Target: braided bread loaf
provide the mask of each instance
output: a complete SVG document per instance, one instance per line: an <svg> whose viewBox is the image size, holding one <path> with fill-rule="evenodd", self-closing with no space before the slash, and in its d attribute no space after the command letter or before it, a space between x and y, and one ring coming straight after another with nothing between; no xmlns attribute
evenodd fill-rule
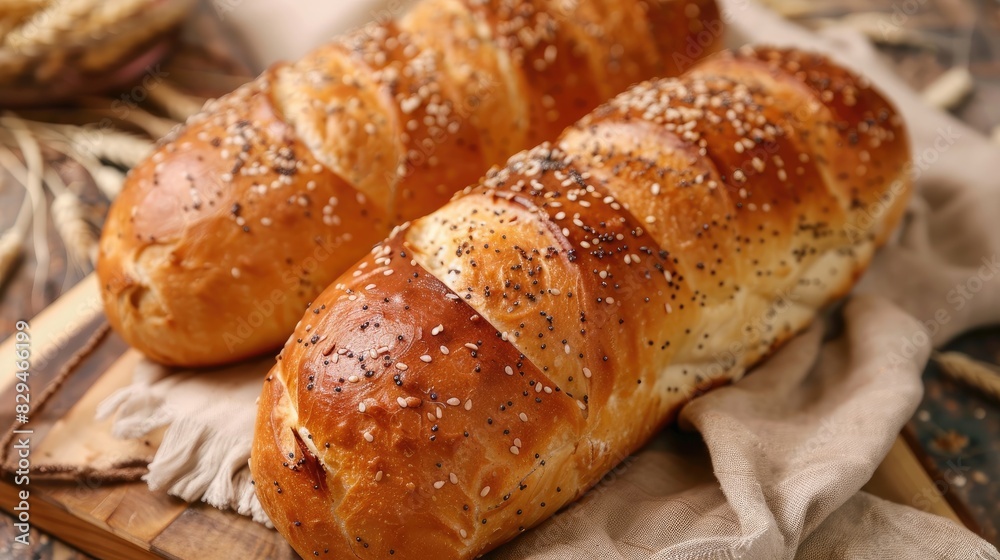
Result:
<svg viewBox="0 0 1000 560"><path fill-rule="evenodd" d="M488 168L522 149L555 137L569 124L636 81L658 75L677 75L690 60L718 49L722 27L714 0L424 0L398 22L373 24L321 48L295 64L273 68L253 82L207 107L130 174L123 193L112 207L103 232L98 269L107 316L112 325L132 346L167 364L204 365L227 362L277 348L286 339L307 303L399 222L431 212Z"/></svg>
<svg viewBox="0 0 1000 560"><path fill-rule="evenodd" d="M712 58L682 77L639 84L566 130L557 143L519 154L431 215L402 226L314 301L263 384L251 463L257 495L279 531L303 557L412 558L472 558L533 527L579 496L668 422L697 392L738 379L749 367L810 322L820 307L846 292L899 219L909 190L907 133L892 107L863 80L819 56L762 48Z"/></svg>

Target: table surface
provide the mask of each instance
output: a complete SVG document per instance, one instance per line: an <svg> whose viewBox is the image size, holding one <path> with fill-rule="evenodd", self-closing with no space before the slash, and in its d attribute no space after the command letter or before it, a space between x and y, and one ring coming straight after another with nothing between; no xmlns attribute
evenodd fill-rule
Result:
<svg viewBox="0 0 1000 560"><path fill-rule="evenodd" d="M994 504L1000 503L1000 404L948 380L932 365L925 374L926 396L909 428L912 439L919 443L932 476L964 503L977 529L991 542L999 541L1000 514ZM913 32L923 46L880 44L881 55L914 87L922 89L948 69L956 66L968 68L975 81L975 90L953 113L988 136L1000 125L1000 2L993 0L922 0L902 18L902 27ZM44 283L36 286L39 272L36 256L29 250L15 273L0 288L0 340L12 333L16 320L32 317L91 271L89 263L69 262L59 237L50 220L47 241L52 253ZM816 27L834 19L872 17L864 14L894 14L903 4L889 0L769 0L765 1L805 25ZM1000 363L1000 327L967 334L951 345L983 360ZM91 558L45 534L32 530L30 558L76 560ZM14 220L24 189L0 187L0 225L5 231ZM100 216L108 204L91 184L82 191L82 198ZM11 517L0 515L0 543L12 543L14 532ZM176 66L190 64L189 53L180 52L166 62ZM227 78L237 82L246 70L238 65L227 69ZM85 173L80 169L63 169L69 175L76 173L86 183ZM4 544L0 544L0 556L8 556Z"/></svg>

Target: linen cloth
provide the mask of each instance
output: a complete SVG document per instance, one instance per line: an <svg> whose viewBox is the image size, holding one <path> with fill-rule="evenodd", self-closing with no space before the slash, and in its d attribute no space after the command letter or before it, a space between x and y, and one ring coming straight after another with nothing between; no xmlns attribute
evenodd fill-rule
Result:
<svg viewBox="0 0 1000 560"><path fill-rule="evenodd" d="M921 98L878 61L869 42L849 30L831 29L820 35L810 34L748 0L722 1L729 46L760 42L818 50L863 74L896 103L912 133L918 191L899 235L881 251L842 312L843 326L817 323L737 384L701 396L682 409L679 429L670 428L617 468L581 500L493 554L497 558L567 559L572 558L1000 558L994 547L950 521L860 492L921 399L920 375L931 348L970 328L1000 322L1000 262L1000 230L992 223L1000 213L1000 148L957 120L922 103ZM256 394L267 363L259 375L236 379L146 369L139 374L134 385L109 399L102 413L116 415L116 432L135 438L148 428L170 425L145 480L187 500L202 500L262 519L266 517L247 488L249 443Z"/></svg>

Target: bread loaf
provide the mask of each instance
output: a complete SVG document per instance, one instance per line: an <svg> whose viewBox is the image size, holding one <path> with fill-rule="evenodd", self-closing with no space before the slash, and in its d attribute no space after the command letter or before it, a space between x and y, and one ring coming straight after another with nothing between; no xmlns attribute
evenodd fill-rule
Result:
<svg viewBox="0 0 1000 560"><path fill-rule="evenodd" d="M260 402L251 464L257 495L278 530L304 558L473 558L535 526L578 497L673 418L681 406L699 392L729 382L809 323L823 305L846 293L900 217L910 190L908 138L898 114L867 82L817 55L763 48L715 57L680 78L641 83L567 129L558 141L517 155L434 213L401 227L319 296L304 315L265 381Z"/></svg>
<svg viewBox="0 0 1000 560"><path fill-rule="evenodd" d="M656 75L676 75L692 60L716 50L721 42L721 24L714 0L423 0L400 20L370 25L327 45L294 64L277 66L227 97L211 103L130 174L120 198L112 205L102 236L98 269L108 321L130 344L161 363L191 366L224 363L278 348L285 341L307 303L401 221L422 216L443 204L455 191L475 181L484 170L521 150L555 138L566 126L631 84Z"/></svg>

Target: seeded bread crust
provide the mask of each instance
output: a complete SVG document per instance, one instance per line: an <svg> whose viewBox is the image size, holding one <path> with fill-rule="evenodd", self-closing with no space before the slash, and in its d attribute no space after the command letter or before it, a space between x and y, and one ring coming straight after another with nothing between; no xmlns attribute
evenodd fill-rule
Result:
<svg viewBox="0 0 1000 560"><path fill-rule="evenodd" d="M251 462L258 497L278 530L304 558L473 558L535 526L578 497L673 418L681 406L702 391L728 383L809 323L823 305L846 293L898 221L910 191L908 137L898 114L867 82L817 55L763 48L712 58L682 77L639 84L567 129L558 142L518 154L434 213L401 227L319 296L302 319L263 385Z"/></svg>
<svg viewBox="0 0 1000 560"><path fill-rule="evenodd" d="M554 138L566 127L602 102L643 78L678 74L693 60L718 50L722 40L719 11L711 0L423 0L399 20L370 25L316 50L297 63L276 66L239 91L213 103L164 141L151 158L130 172L121 197L112 205L102 236L97 270L109 323L133 346L162 363L191 366L225 363L276 349L285 341L308 302L400 222L432 212L489 168L518 151Z"/></svg>

